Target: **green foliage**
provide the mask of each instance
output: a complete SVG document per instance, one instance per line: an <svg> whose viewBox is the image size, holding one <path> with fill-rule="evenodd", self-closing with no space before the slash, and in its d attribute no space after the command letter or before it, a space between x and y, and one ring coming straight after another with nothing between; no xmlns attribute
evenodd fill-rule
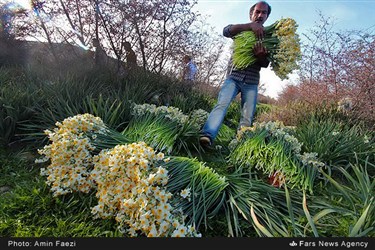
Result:
<svg viewBox="0 0 375 250"><path fill-rule="evenodd" d="M215 216L220 210L225 200L225 195L223 191L228 184L224 176L221 176L212 169L208 167L203 163L193 158L181 157L172 157L170 161L165 164L170 178L167 187L171 192L179 195L178 191L185 189L190 188L191 194L191 198L181 200L179 204L176 204L176 209L181 208L189 218L189 223L194 222L198 229L202 223L207 227L207 221Z"/></svg>
<svg viewBox="0 0 375 250"><path fill-rule="evenodd" d="M311 111L308 107L295 112L295 117L289 121L297 126L293 129L281 125L275 130L263 127L240 132L241 136L234 140L240 117L240 104L234 101L229 108L225 121L220 130L213 149L203 151L198 142L199 132L208 114L197 110L202 109L209 112L215 102L214 98L190 89L179 88L179 81L142 71L120 78L98 71L89 76L66 75L60 78L44 78L22 69L9 69L1 68L0 73L1 87L0 128L2 143L8 144L20 139L35 143L37 138L42 146L47 138L42 130L53 128L56 122L80 113L89 113L101 118L108 127L107 134L98 134L94 142L97 150L112 148L117 145L143 140L158 151L163 151L171 156L171 161L166 163L171 178L167 186L174 193L175 201L188 215L187 220L193 221L204 231L203 236L274 236L278 237L345 236L374 236L374 146L373 135L352 121L344 122L343 117L332 109ZM84 194L75 193L53 198L33 161L35 156L26 151L12 157L3 150L0 154L0 234L6 236L47 236L72 237L103 236L107 237L122 236L112 220L93 220L90 208L97 203L94 193ZM276 172L282 173L288 184L278 188L269 184L268 176ZM133 114L133 107L135 103L149 105L154 102L156 112ZM270 105L257 104L256 120L271 109ZM190 201L179 197L182 188L191 188ZM324 161L330 168L321 168ZM300 190L314 191L306 194Z"/></svg>
<svg viewBox="0 0 375 250"><path fill-rule="evenodd" d="M301 210L297 207L288 207L288 203L283 191L268 184L260 180L252 178L252 173L237 171L226 176L229 184L228 188L226 189L227 197L226 209L225 209L228 222L228 227L232 235L240 236L245 233L240 225L241 217L248 221L256 231L259 236L271 236L270 230L274 236L282 236L287 237L291 235L290 229L288 227L289 218L287 216L288 211L295 217L301 217ZM293 200L294 204L299 204L299 193L294 193L288 196L289 200Z"/></svg>
<svg viewBox="0 0 375 250"><path fill-rule="evenodd" d="M227 146L230 142L235 136L237 130L230 127L223 123L219 130L216 140L216 143L223 146Z"/></svg>
<svg viewBox="0 0 375 250"><path fill-rule="evenodd" d="M228 234L232 236L242 236L245 234L251 234L251 228L256 224L251 218L250 211L253 206L257 214L262 222L267 224L268 228L278 230L279 234L285 236L289 235L283 216L288 209L285 201L284 192L259 180L251 179L249 173L242 173L240 172L219 174L216 170L208 167L204 163L192 158L182 157L173 157L165 165L169 172L170 179L168 183L168 189L174 194L179 195L179 191L187 188L191 188L191 196L190 200L184 199L177 204L198 227L203 223L207 231L208 222L217 217L225 216L226 225ZM301 214L301 210L297 208L292 208L290 212L296 215ZM292 197L293 201L298 204L299 195L294 193ZM250 232L246 232L245 230L250 230Z"/></svg>
<svg viewBox="0 0 375 250"><path fill-rule="evenodd" d="M18 168L15 166L25 166L29 165L28 159L33 160L35 156L30 153L21 151L16 153L17 154L7 152L3 150L0 155L0 187L4 187L4 191L5 190L13 188L18 184L26 182L30 175L36 175L38 170L39 169L32 167L34 166L28 167Z"/></svg>
<svg viewBox="0 0 375 250"><path fill-rule="evenodd" d="M374 214L375 206L374 193L375 195L375 180L370 172L374 171L375 165L369 161L363 162L358 161L355 163L351 163L346 167L335 167L336 171L341 174L334 177L329 176L328 174L323 172L328 181L325 192L320 195L315 197L311 197L312 201L311 207L316 213L313 218L316 226L320 231L324 232L329 236L347 236L351 237L374 236L375 220ZM343 225L343 227L337 227L337 225ZM347 170L351 170L352 174Z"/></svg>
<svg viewBox="0 0 375 250"><path fill-rule="evenodd" d="M29 119L35 115L35 111L34 109L36 104L41 101L41 92L39 88L39 84L27 78L22 71L14 70L9 70L1 68L0 71L0 123L0 142L2 145L6 145L16 140L16 136L20 131L18 124Z"/></svg>
<svg viewBox="0 0 375 250"><path fill-rule="evenodd" d="M193 89L185 83L167 76L153 73L143 70L136 70L127 76L122 83L120 92L124 99L129 100L134 103L144 104L145 103L154 104L158 106L171 106L179 108L183 113L189 113L197 109L210 110L210 97L205 93L199 92Z"/></svg>
<svg viewBox="0 0 375 250"><path fill-rule="evenodd" d="M113 221L107 221L103 220L97 221L92 220L90 207L95 199L91 197L80 197L76 195L67 195L61 199L57 198L52 198L48 190L40 180L38 182L30 183L26 186L18 186L12 190L11 195L7 194L0 197L0 230L0 234L4 236L25 237L90 237L121 236L121 233L117 230Z"/></svg>
<svg viewBox="0 0 375 250"><path fill-rule="evenodd" d="M54 126L56 122L77 114L89 113L98 116L109 126L120 131L124 129L130 119L131 103L152 103L154 97L158 96L157 101L159 105L167 104L171 105L176 104L182 111L189 113L201 107L208 110L208 97L203 93L191 92L180 88L181 83L165 76L158 75L142 70L137 71L120 78L101 71L93 72L85 76L79 71L53 78L49 76L36 74L23 68L15 69L2 68L0 72L1 85L0 108L0 139L4 145L20 139L33 142L37 139L43 142L45 135L41 132Z"/></svg>
<svg viewBox="0 0 375 250"><path fill-rule="evenodd" d="M349 126L341 122L336 121L330 118L320 119L313 116L308 120L307 120L297 127L296 126L295 134L296 138L301 142L303 151L308 152L314 152L318 153L318 159L331 165L338 165L343 166L349 163L354 163L357 158L362 161L365 161L368 157L370 162L375 162L375 144L370 134L364 132L363 129L359 125Z"/></svg>
<svg viewBox="0 0 375 250"><path fill-rule="evenodd" d="M224 125L230 126L229 127L237 129L239 126L239 124L241 116L241 105L239 101L235 100L229 105L225 118L224 123ZM265 113L271 112L270 111L272 106L268 104L258 103L257 102L256 110L254 116L254 121L256 121L258 117Z"/></svg>
<svg viewBox="0 0 375 250"><path fill-rule="evenodd" d="M162 151L167 153L171 153L176 139L177 139L178 127L174 124L166 120L161 117L155 117L151 114L147 114L140 117L134 118L130 124L125 129L122 133L125 137L130 137L130 140L134 142L137 141L143 141L152 147L159 151Z"/></svg>
<svg viewBox="0 0 375 250"><path fill-rule="evenodd" d="M178 107L182 111L185 113L189 113L193 111L198 109L202 109L208 111L210 111L210 106L208 98L205 93L199 93L194 90L190 90L192 91L184 92L180 92L173 96L173 92L168 94L171 96L171 100L169 104L171 106Z"/></svg>
<svg viewBox="0 0 375 250"><path fill-rule="evenodd" d="M262 114L270 112L272 110L273 106L269 104L258 103L256 107L255 118L256 119L257 117L262 115Z"/></svg>
<svg viewBox="0 0 375 250"><path fill-rule="evenodd" d="M298 69L297 61L301 58L300 41L297 31L298 26L294 19L290 18L283 18L264 28L264 36L262 40L262 45L267 49L267 58L271 63L272 69L278 77L283 80L288 78L287 75L296 69ZM242 31L234 37L233 48L233 64L238 69L244 69L255 62L256 58L254 54L254 48L258 41L257 37L253 31Z"/></svg>
<svg viewBox="0 0 375 250"><path fill-rule="evenodd" d="M40 131L41 130L52 127L57 121L61 121L66 118L77 114L90 113L97 115L114 127L119 125L117 121L122 120L124 111L121 110L126 103L122 103L123 101L116 98L117 93L113 88L116 84L111 85L104 82L83 80L76 79L73 77L62 80L59 80L42 85L44 102L38 103L35 108L39 116L27 122L30 124L38 125ZM108 112L112 112L114 114L108 114ZM99 88L101 92L97 92Z"/></svg>
<svg viewBox="0 0 375 250"><path fill-rule="evenodd" d="M240 103L236 100L234 100L229 106L225 117L224 124L234 128L237 128L239 125L241 114L241 110Z"/></svg>
<svg viewBox="0 0 375 250"><path fill-rule="evenodd" d="M9 155L5 158L0 158L1 165L0 172L0 185L1 189L0 202L0 235L4 236L21 237L104 237L121 236L121 233L116 229L114 221L110 221L100 220L96 221L92 219L91 208L96 201L95 195L83 196L79 194L72 194L59 198L53 198L46 184L39 174L39 169L31 164L21 155ZM8 187L7 191L3 192L4 187Z"/></svg>
<svg viewBox="0 0 375 250"><path fill-rule="evenodd" d="M159 106L147 104L140 105L134 104L132 112L133 116L129 124L122 132L125 137L134 142L139 141L143 141L155 149L167 153L176 155L182 153L192 156L192 151L199 151L200 147L196 146L198 141L201 126L207 115L205 111L201 110L201 114L198 112L192 112L191 114L187 115L183 113L177 108L173 107Z"/></svg>
<svg viewBox="0 0 375 250"><path fill-rule="evenodd" d="M102 94L97 97L88 96L84 99L83 108L83 112L91 114L97 117L100 117L107 126L116 130L120 130L125 127L128 122L130 118L130 111L129 104L116 98L112 100L104 98Z"/></svg>
<svg viewBox="0 0 375 250"><path fill-rule="evenodd" d="M279 182L293 188L297 188L313 192L314 181L318 174L318 168L325 165L315 160L314 155L302 154L301 149L301 145L296 138L292 136L287 128L281 124L269 122L267 123L256 124L254 128L250 128L241 130L242 134L239 135L239 139L235 139L231 144L232 151L229 156L230 161L235 165L240 168L256 169L269 176L276 174L280 178Z"/></svg>

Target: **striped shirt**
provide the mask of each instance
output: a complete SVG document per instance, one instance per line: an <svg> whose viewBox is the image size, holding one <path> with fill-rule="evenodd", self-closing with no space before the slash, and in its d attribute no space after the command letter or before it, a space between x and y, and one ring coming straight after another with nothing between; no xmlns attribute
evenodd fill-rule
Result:
<svg viewBox="0 0 375 250"><path fill-rule="evenodd" d="M260 68L265 66L260 65L258 61L244 69L240 70L234 67L232 62L232 58L231 58L227 73L229 77L237 81L239 81L244 82L248 84L257 85L259 84L260 76ZM225 37L232 38L233 40L234 36L229 31L231 25L229 25L223 28L223 34ZM269 65L267 64L266 68Z"/></svg>

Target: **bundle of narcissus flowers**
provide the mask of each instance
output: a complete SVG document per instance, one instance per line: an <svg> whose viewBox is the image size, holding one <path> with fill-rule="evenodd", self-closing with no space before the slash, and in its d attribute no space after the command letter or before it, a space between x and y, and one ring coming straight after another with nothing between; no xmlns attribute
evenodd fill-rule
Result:
<svg viewBox="0 0 375 250"><path fill-rule="evenodd" d="M112 148L102 149L99 153L95 143L99 135L109 138L109 129L99 117L86 113L67 118L62 122L57 122L54 130L46 130L45 132L51 142L37 152L44 157L35 161L39 163L48 162L48 166L41 169L41 176L47 176L47 183L50 187L55 197L75 192L87 193L96 189L97 205L90 209L95 218L114 218L119 225L120 230L130 236L144 235L148 237L202 237L197 231L194 224L185 224L186 214L180 209L176 209L176 201L181 202L181 198L176 195L189 199L189 188L183 187L174 195L167 190L167 184L169 180L168 170L163 166L163 162L168 162L170 158L165 158L163 152L157 152L142 141L118 145Z"/></svg>
<svg viewBox="0 0 375 250"><path fill-rule="evenodd" d="M63 122L57 122L56 127L52 130L44 130L45 134L48 135L49 139L52 143L44 146L43 149L39 149L38 153L44 156L42 159L37 159L36 162L50 162L49 167L41 169L41 175L47 176L47 184L51 186L51 190L54 196L58 196L77 191L87 193L93 188L94 184L89 178L91 169L93 168L93 152L95 148L93 142L98 134L104 134L107 130L106 126L101 119L90 114L84 114L66 118Z"/></svg>
<svg viewBox="0 0 375 250"><path fill-rule="evenodd" d="M299 37L296 31L298 26L294 20L290 18L284 18L278 21L277 21L271 25L264 28L264 38L261 43L266 47L268 53L266 58L271 62L271 66L277 76L278 76L282 79L286 79L288 74L297 68L297 62L300 58L301 54L300 50ZM233 57L233 63L236 69L243 69L254 63L256 59L253 53L253 47L258 41L253 31L245 31L235 36L234 40Z"/></svg>

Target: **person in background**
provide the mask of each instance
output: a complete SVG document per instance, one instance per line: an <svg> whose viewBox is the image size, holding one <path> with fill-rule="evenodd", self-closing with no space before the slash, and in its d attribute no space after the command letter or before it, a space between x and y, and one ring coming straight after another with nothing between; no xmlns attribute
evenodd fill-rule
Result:
<svg viewBox="0 0 375 250"><path fill-rule="evenodd" d="M124 50L125 48L126 56L126 68L130 70L137 68L137 59L136 55L129 42L125 41L123 44Z"/></svg>
<svg viewBox="0 0 375 250"><path fill-rule="evenodd" d="M191 57L189 55L185 55L183 58L183 70L182 79L185 81L189 82L193 82L195 79L197 71L197 67L195 63L193 62Z"/></svg>
<svg viewBox="0 0 375 250"><path fill-rule="evenodd" d="M107 62L108 58L106 53L103 48L102 48L98 39L94 38L92 41L93 46L95 49L94 60L95 66L107 66Z"/></svg>
<svg viewBox="0 0 375 250"><path fill-rule="evenodd" d="M258 41L253 49L254 56L257 58L256 62L244 69L240 70L232 66L224 82L218 95L218 100L212 111L210 113L207 120L202 129L199 141L202 147L210 147L215 139L222 124L228 108L230 104L237 95L239 93L241 93L241 115L239 127L251 126L256 107L261 67L268 68L269 62L266 57L267 53L266 49L261 42L264 36L264 29L263 25L267 19L271 12L271 7L266 1L261 1L251 6L249 13L250 22L242 24L231 24L223 28L223 36L234 39L233 38L238 34L244 31L253 31L257 37Z"/></svg>

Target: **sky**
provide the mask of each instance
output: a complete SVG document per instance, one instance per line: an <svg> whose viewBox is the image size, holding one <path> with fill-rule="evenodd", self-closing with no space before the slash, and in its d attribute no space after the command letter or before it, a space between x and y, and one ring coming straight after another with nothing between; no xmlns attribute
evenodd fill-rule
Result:
<svg viewBox="0 0 375 250"><path fill-rule="evenodd" d="M375 0L353 0L349 1L341 0L269 0L268 2L272 9L270 16L264 25L267 26L280 19L288 17L294 19L298 25L297 32L302 40L304 38L303 34L307 34L320 19L319 12L325 17L330 17L334 22L334 27L335 31L366 30L374 35L375 31ZM249 23L249 8L258 1L214 0L199 0L194 9L204 16L209 25L214 26L214 31L221 35L223 27L229 24ZM290 83L295 83L299 80L295 75L291 75L289 80L282 81L272 72L270 68L264 69L262 67L260 81L266 84L266 88L265 95L276 98L285 86ZM231 39L229 39L228 43L231 43Z"/></svg>

